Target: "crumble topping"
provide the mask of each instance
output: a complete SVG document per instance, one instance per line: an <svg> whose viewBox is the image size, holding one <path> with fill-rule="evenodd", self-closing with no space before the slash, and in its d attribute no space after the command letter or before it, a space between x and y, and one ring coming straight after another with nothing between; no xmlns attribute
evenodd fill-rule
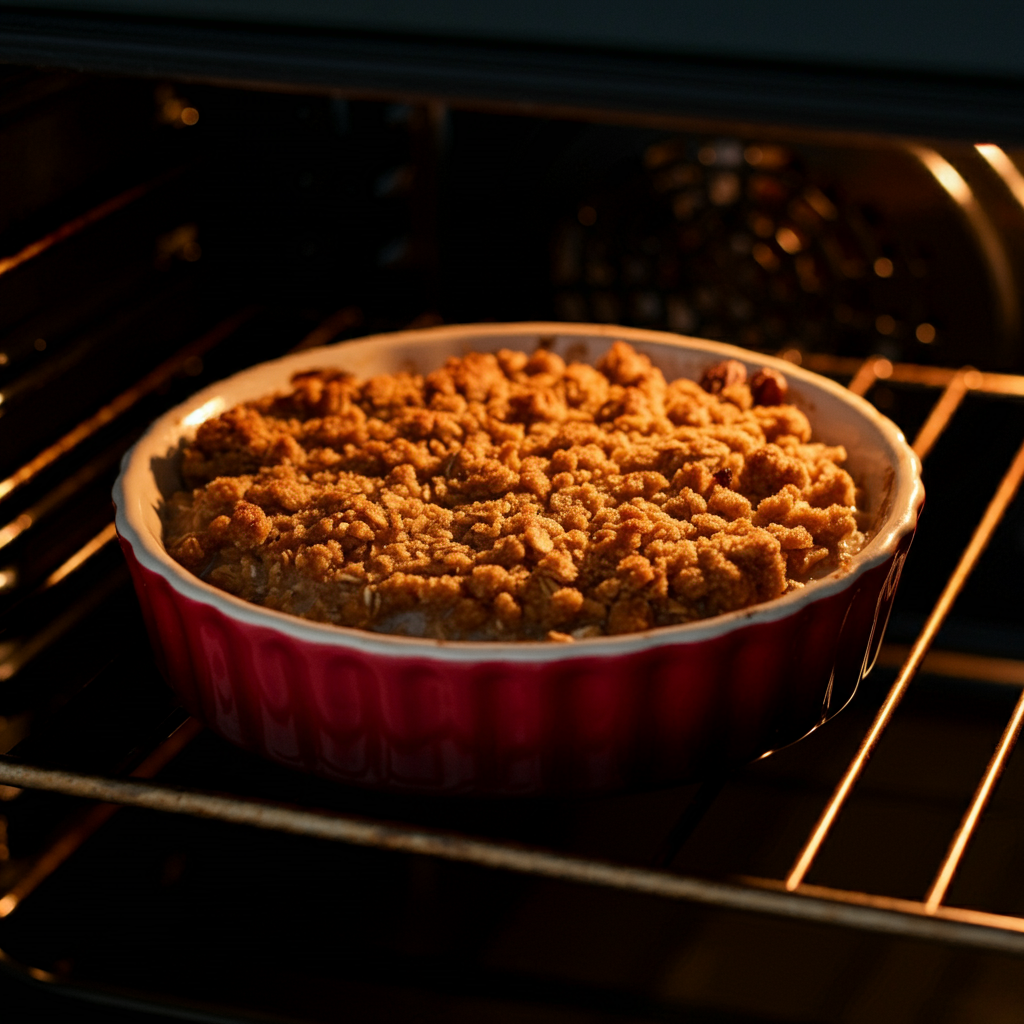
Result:
<svg viewBox="0 0 1024 1024"><path fill-rule="evenodd" d="M863 543L856 516L854 482L842 466L845 449L813 442L805 414L786 401L786 379L769 369L747 381L744 366L732 360L709 368L702 383L681 379L668 383L646 356L617 341L596 366L571 363L548 351L467 354L426 375L399 373L359 379L333 369L296 375L291 391L240 405L202 424L182 453L182 478L189 491L174 494L164 511L166 548L180 564L213 585L249 601L318 621L383 632L458 640L579 639L687 622L762 603L842 566Z"/></svg>

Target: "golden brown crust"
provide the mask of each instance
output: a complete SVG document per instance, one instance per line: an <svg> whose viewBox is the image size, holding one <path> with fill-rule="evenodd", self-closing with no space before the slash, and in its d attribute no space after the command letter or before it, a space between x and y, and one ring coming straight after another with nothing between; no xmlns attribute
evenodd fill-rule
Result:
<svg viewBox="0 0 1024 1024"><path fill-rule="evenodd" d="M182 474L189 491L174 495L165 514L167 549L182 565L220 588L250 601L319 621L387 632L453 639L580 639L699 619L773 599L809 578L837 568L864 539L857 529L854 482L841 466L845 450L812 442L808 419L792 404L756 405L749 386L734 373L708 371L717 394L683 378L669 384L644 355L617 341L596 367L565 361L548 351L466 355L425 376L402 373L359 380L334 370L298 375L290 392L247 403L204 423L183 453Z"/></svg>

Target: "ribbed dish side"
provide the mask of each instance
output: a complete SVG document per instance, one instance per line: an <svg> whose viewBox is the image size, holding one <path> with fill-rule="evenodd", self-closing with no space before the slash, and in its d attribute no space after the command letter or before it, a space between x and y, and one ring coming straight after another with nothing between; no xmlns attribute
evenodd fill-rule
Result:
<svg viewBox="0 0 1024 1024"><path fill-rule="evenodd" d="M865 650L878 645L910 538L908 534L890 560L859 576L848 589L814 602L778 621L743 625L726 635L690 643L669 643L626 654L581 653L580 657L547 662L480 661L464 662L419 656L366 654L340 642L319 644L296 640L283 631L234 619L214 606L183 596L164 578L140 565L128 541L121 540L162 670L187 709L229 741L289 766L343 782L421 792L469 792L494 795L598 791L685 781L722 765L747 761L803 735L849 699L866 663Z"/></svg>

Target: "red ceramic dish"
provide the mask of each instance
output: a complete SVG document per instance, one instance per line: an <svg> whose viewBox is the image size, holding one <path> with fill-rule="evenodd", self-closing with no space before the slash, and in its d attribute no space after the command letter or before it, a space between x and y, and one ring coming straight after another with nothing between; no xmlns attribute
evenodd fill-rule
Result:
<svg viewBox="0 0 1024 1024"><path fill-rule="evenodd" d="M717 766L753 759L808 732L845 705L874 661L923 500L919 462L896 427L866 402L825 378L729 346L656 332L591 325L514 324L447 327L379 336L296 354L253 368L202 391L155 422L125 458L115 490L118 530L160 666L185 706L226 739L282 763L340 781L412 791L511 794L601 791L690 780ZM594 361L619 337L646 353L669 376L699 377L710 363L734 357L752 368L775 366L789 378L791 398L809 415L817 439L848 447L848 467L866 493L866 510L875 522L868 542L848 568L766 604L696 623L568 643L445 642L384 635L315 623L246 603L199 580L174 562L163 548L159 508L162 498L178 487L175 448L198 424L232 405L285 387L296 371L341 366L358 375L437 367L451 354L512 348L531 352L542 338L565 358Z"/></svg>

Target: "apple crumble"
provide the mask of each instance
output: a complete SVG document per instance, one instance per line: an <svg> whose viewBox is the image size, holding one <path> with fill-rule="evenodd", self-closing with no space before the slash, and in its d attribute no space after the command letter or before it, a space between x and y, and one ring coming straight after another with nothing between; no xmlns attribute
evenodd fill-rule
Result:
<svg viewBox="0 0 1024 1024"><path fill-rule="evenodd" d="M667 380L645 355L618 341L595 366L567 362L550 351L467 354L428 374L398 373L360 379L334 369L298 374L290 391L237 406L203 423L182 452L184 491L173 495L164 510L167 549L180 564L218 588L260 605L319 621L381 632L456 640L572 640L688 622L766 602L840 567L861 545L854 480L842 467L845 449L814 442L806 415L786 400L786 379L770 368L748 377L742 364L731 360L708 368L702 381Z"/></svg>

